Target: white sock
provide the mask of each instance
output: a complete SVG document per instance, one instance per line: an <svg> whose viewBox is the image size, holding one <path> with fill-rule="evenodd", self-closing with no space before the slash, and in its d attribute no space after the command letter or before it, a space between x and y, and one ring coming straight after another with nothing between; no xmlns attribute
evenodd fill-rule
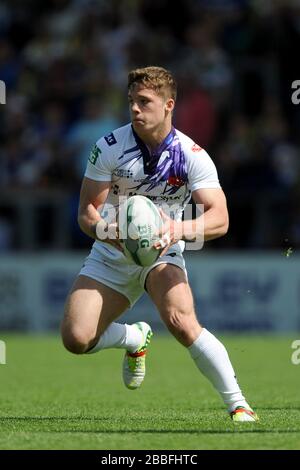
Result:
<svg viewBox="0 0 300 470"><path fill-rule="evenodd" d="M227 352L223 344L212 334L208 330L203 329L198 337L195 341L188 349L198 368L203 374L212 384L219 393L227 406L229 412L233 411L237 406L249 406L244 397L237 382L234 371Z"/></svg>
<svg viewBox="0 0 300 470"><path fill-rule="evenodd" d="M97 353L100 350L111 348L118 348L125 349L131 352L135 352L139 347L143 339L142 332L135 326L126 324L112 323L105 331L100 337L96 345L91 349L87 351L87 354Z"/></svg>

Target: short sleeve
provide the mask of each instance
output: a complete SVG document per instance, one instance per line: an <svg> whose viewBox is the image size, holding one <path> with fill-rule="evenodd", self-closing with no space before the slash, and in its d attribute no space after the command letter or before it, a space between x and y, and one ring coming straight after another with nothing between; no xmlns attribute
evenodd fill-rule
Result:
<svg viewBox="0 0 300 470"><path fill-rule="evenodd" d="M108 151L104 150L104 146L100 144L102 140L101 138L93 147L88 158L86 170L84 176L91 179L98 181L111 181L112 177L111 161L110 160Z"/></svg>
<svg viewBox="0 0 300 470"><path fill-rule="evenodd" d="M211 158L205 150L199 147L197 150L192 150L189 152L187 165L188 171L188 189L192 192L198 189L221 188L219 181L218 174L214 163Z"/></svg>

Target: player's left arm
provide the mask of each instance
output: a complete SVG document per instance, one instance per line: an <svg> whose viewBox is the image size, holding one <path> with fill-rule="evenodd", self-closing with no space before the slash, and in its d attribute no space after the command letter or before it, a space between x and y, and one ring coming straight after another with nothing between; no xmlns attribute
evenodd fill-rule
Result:
<svg viewBox="0 0 300 470"><path fill-rule="evenodd" d="M187 241L205 241L220 237L227 233L229 224L229 220L225 194L219 184L218 176L216 168L212 160L205 150L196 147L194 151L195 143L191 149L187 148L187 153L188 173L189 181L188 186L191 192L193 200L196 205L201 205L200 212L201 215L192 220L178 221L173 220L161 211L161 214L164 224L160 232L160 241L154 246L169 246L181 239Z"/></svg>
<svg viewBox="0 0 300 470"><path fill-rule="evenodd" d="M201 188L192 192L192 198L196 205L202 205L199 207L201 214L200 216L193 220L187 220L182 222L183 239L191 241L204 236L204 241L210 240L221 237L227 233L229 225L229 218L225 194L221 188ZM198 233L200 229L204 233Z"/></svg>
<svg viewBox="0 0 300 470"><path fill-rule="evenodd" d="M199 208L201 215L192 220L178 221L173 220L160 209L161 216L164 222L160 235L161 240L165 243L158 242L153 245L158 249L163 245L164 249L161 256L167 251L170 246L181 239L187 241L206 241L221 237L227 233L229 225L229 219L225 194L221 188L209 188L205 189L201 188L192 192L192 197L196 205L201 205Z"/></svg>

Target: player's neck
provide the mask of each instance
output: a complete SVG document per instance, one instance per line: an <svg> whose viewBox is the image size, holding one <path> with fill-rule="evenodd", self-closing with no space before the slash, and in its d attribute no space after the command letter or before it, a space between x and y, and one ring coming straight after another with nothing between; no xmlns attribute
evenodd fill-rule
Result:
<svg viewBox="0 0 300 470"><path fill-rule="evenodd" d="M139 136L147 146L148 147L150 151L155 151L165 139L171 131L172 127L172 123L167 124L169 125L154 130L149 133L140 133L138 134Z"/></svg>

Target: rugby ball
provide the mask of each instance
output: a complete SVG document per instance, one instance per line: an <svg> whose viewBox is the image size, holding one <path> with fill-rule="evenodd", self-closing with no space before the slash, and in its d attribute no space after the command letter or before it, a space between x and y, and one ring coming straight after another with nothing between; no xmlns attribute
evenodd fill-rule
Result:
<svg viewBox="0 0 300 470"><path fill-rule="evenodd" d="M119 233L120 241L126 256L138 265L144 267L152 265L158 258L162 250L154 248L153 244L160 238L154 234L161 229L163 222L158 208L146 197L137 195L129 198L126 201L120 208L119 215Z"/></svg>

